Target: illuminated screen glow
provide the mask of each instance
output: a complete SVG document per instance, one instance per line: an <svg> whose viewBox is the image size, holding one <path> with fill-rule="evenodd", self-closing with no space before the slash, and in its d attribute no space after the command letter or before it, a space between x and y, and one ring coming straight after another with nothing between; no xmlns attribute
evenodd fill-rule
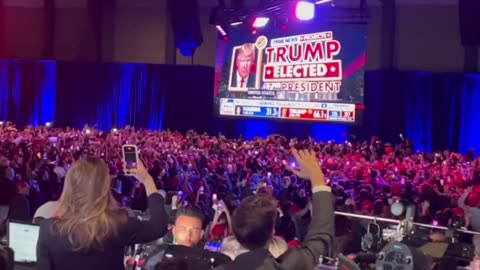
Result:
<svg viewBox="0 0 480 270"><path fill-rule="evenodd" d="M229 42L219 41L217 48L216 77L214 95L221 116L228 116L281 119L350 123L358 122L363 109L364 97L364 77L366 57L366 33L367 29L365 24L321 24L317 23L307 24L291 24L286 32L274 27L263 28L255 37L246 27L232 27L229 32Z"/></svg>

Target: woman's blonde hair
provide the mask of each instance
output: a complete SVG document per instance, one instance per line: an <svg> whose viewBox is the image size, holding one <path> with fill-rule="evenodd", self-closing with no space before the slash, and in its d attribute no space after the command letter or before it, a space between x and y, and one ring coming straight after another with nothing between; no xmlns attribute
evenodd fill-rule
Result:
<svg viewBox="0 0 480 270"><path fill-rule="evenodd" d="M113 210L114 200L111 194L111 181L108 167L103 160L92 158L87 158L87 159L76 162L68 172L66 178L62 194L59 202L54 229L61 235L66 236L75 251L97 249L102 249L105 240L110 237L118 235L118 222L121 220L118 212Z"/></svg>

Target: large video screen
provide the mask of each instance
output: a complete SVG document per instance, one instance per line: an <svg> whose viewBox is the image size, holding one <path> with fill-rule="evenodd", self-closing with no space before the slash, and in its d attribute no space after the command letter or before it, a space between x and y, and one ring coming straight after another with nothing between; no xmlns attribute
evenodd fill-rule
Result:
<svg viewBox="0 0 480 270"><path fill-rule="evenodd" d="M262 29L255 35L245 27L229 28L229 42L219 41L217 48L216 76L214 96L221 116L249 117L349 123L357 123L361 121L364 101L364 76L366 57L366 33L367 29L365 24L344 24L320 24L299 25L286 31L277 27Z"/></svg>

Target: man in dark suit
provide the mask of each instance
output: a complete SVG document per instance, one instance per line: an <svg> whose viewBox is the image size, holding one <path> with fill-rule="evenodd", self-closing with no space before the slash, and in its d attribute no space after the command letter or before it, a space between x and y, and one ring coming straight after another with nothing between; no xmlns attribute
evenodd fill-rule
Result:
<svg viewBox="0 0 480 270"><path fill-rule="evenodd" d="M251 73L251 69L255 61L255 44L251 43L246 43L239 47L235 58L235 66L234 71L232 75L231 82L231 88L244 89L255 88L256 80L256 75Z"/></svg>
<svg viewBox="0 0 480 270"><path fill-rule="evenodd" d="M267 247L274 234L274 230L277 214L276 208L270 199L264 196L251 196L245 199L235 211L232 221L234 234L240 244L250 251L237 256L234 261L213 269L216 270L264 270L313 269L317 266L320 255L328 255L332 247L332 239L334 235L334 223L333 198L330 188L325 185L324 177L315 154L309 151L298 151L294 149L292 151L301 169L294 171L299 177L312 180L313 192L312 198L313 216L307 234L300 248L292 248L277 259L270 254Z"/></svg>

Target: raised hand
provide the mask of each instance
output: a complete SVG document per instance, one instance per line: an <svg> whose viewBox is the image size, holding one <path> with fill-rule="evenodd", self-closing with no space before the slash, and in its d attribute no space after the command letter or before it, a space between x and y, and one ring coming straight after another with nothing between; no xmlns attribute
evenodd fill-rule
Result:
<svg viewBox="0 0 480 270"><path fill-rule="evenodd" d="M310 179L312 181L312 185L315 186L325 185L324 175L320 167L319 162L314 152L310 150L299 150L292 148L291 150L296 160L300 166L300 168L292 168L292 172L296 174L300 178Z"/></svg>

